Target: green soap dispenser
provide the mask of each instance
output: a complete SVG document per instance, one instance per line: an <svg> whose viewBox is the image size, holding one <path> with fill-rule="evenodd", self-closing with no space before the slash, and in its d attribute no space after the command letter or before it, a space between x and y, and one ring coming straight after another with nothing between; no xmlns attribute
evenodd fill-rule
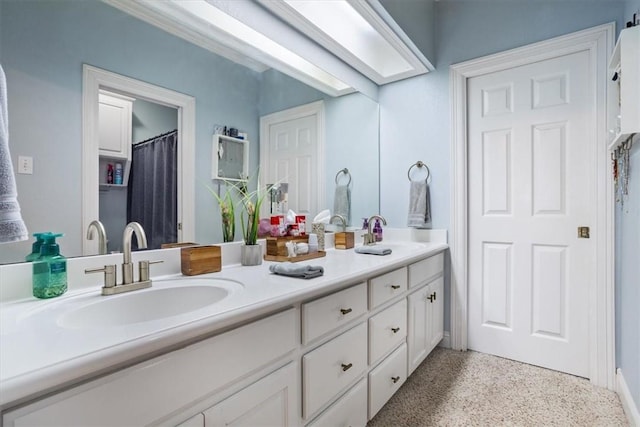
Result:
<svg viewBox="0 0 640 427"><path fill-rule="evenodd" d="M34 261L40 257L40 249L44 240L44 236L51 233L34 233L33 236L37 239L32 245L32 252L25 257L25 261L30 262Z"/></svg>
<svg viewBox="0 0 640 427"><path fill-rule="evenodd" d="M60 254L59 246L54 239L64 234L42 233L43 241L40 250L40 255L33 263L33 295L38 298L50 298L62 295L67 289L67 279L66 258Z"/></svg>

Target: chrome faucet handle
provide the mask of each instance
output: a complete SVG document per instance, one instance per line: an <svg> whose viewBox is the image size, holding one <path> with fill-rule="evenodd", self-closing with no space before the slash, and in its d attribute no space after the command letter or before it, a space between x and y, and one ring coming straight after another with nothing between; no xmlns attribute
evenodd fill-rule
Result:
<svg viewBox="0 0 640 427"><path fill-rule="evenodd" d="M149 267L151 264L156 264L165 262L161 260L155 261L143 260L139 262L139 281L141 282L148 281L150 280Z"/></svg>
<svg viewBox="0 0 640 427"><path fill-rule="evenodd" d="M106 265L102 268L85 269L85 274L90 274L95 273L104 272L104 283L103 288L111 288L116 286L116 265Z"/></svg>

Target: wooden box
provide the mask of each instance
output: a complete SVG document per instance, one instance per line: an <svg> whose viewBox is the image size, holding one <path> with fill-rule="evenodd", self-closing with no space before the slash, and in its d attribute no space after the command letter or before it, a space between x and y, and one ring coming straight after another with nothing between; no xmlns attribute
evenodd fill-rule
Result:
<svg viewBox="0 0 640 427"><path fill-rule="evenodd" d="M287 242L292 241L297 242L308 242L308 234L303 236L294 236L272 237L268 237L266 240L266 254L272 256L281 256L286 257L288 253L286 246L285 246Z"/></svg>
<svg viewBox="0 0 640 427"><path fill-rule="evenodd" d="M222 271L221 270L221 246L210 245L212 246L201 246L183 247L181 250L181 268L182 274L189 276Z"/></svg>
<svg viewBox="0 0 640 427"><path fill-rule="evenodd" d="M355 241L355 232L336 232L334 237L335 241L334 243L335 249L350 249L354 247Z"/></svg>

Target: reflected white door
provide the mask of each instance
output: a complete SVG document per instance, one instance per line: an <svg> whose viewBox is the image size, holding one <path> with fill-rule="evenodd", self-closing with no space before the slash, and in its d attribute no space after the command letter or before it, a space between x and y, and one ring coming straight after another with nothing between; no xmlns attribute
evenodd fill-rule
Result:
<svg viewBox="0 0 640 427"><path fill-rule="evenodd" d="M590 84L588 52L585 51L469 79L468 87L469 215L469 291L468 348L585 377L589 374L588 322L590 281L595 279L595 248L591 239L578 238L577 227L595 224L595 136L590 134L586 125L595 118L594 92Z"/></svg>
<svg viewBox="0 0 640 427"><path fill-rule="evenodd" d="M261 132L268 135L268 139L261 139L261 156L266 155L261 161L261 178L265 184L269 184L279 182L288 184L288 208L299 214L304 215L310 220L318 213L320 204L324 199L324 190L322 184L324 182L323 145L320 140L322 122L316 111L310 111L305 106L277 113L261 118ZM267 208L269 203L264 203L263 207Z"/></svg>

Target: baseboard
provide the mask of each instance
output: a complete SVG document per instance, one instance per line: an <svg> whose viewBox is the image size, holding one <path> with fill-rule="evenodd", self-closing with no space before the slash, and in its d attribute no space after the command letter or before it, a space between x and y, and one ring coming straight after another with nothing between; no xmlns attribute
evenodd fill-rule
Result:
<svg viewBox="0 0 640 427"><path fill-rule="evenodd" d="M629 421L631 426L640 427L640 413L623 376L622 370L618 368L616 378L617 376L617 383L616 390L619 397L621 401L624 411Z"/></svg>
<svg viewBox="0 0 640 427"><path fill-rule="evenodd" d="M438 345L440 347L447 348L451 348L451 344L450 333L449 331L444 331L443 336L443 338Z"/></svg>

